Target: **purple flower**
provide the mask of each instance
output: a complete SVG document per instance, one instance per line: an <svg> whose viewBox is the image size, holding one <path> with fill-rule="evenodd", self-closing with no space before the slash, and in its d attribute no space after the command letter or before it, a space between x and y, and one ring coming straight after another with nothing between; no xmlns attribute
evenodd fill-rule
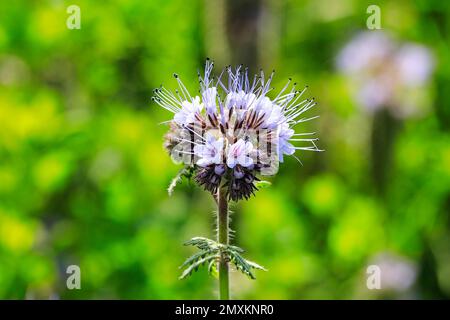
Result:
<svg viewBox="0 0 450 320"><path fill-rule="evenodd" d="M315 100L302 98L306 88L300 91L296 89L296 84L291 85L291 79L275 97L269 97L268 93L272 90L271 83L274 73L266 78L262 71L250 81L247 69L227 67L215 82L211 76L213 63L207 59L204 76L200 78L200 96L192 97L179 77L175 75L179 88L175 94L163 87L155 89L154 101L167 110L175 114L170 122L170 130L166 137L166 146L174 159L185 161L185 165L201 167L197 170L196 180L208 190L215 193L223 178L227 179L226 185L230 188L229 197L234 200L249 197L256 189L253 182L257 181L256 174L267 175L274 174L278 168L278 162L284 161L284 155L293 156L297 159L294 153L298 150L320 151L314 142L318 139L300 137L311 133L295 133L295 129L300 127L302 123L318 117L302 117L306 112L316 105ZM227 81L222 77L223 73L228 77Z"/></svg>
<svg viewBox="0 0 450 320"><path fill-rule="evenodd" d="M409 43L399 43L381 31L362 32L355 36L350 42L345 45L337 57L336 63L337 67L351 82L357 102L366 110L372 112L382 108L387 108L393 116L404 118L420 111L423 99L427 96L422 88L426 86L434 67L434 59L428 48L421 45Z"/></svg>
<svg viewBox="0 0 450 320"><path fill-rule="evenodd" d="M240 165L244 167L248 167L253 165L253 159L249 156L253 149L252 143L239 139L238 141L230 146L228 150L227 159L227 165L229 168L233 168L237 165Z"/></svg>
<svg viewBox="0 0 450 320"><path fill-rule="evenodd" d="M222 138L216 139L214 136L207 134L205 138L205 144L197 145L194 148L194 153L201 158L197 161L197 165L204 167L213 164L221 164L222 160L224 139Z"/></svg>

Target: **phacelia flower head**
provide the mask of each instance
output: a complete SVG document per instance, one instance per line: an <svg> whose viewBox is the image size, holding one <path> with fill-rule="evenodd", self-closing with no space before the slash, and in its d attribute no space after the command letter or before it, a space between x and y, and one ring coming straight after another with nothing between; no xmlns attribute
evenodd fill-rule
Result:
<svg viewBox="0 0 450 320"><path fill-rule="evenodd" d="M219 187L226 187L228 198L235 201L249 198L256 190L257 175L273 175L277 172L279 163L284 161L284 156L292 156L299 160L294 154L298 150L320 151L316 144L317 138L312 137L313 133L295 133L295 129L305 122L318 117L305 117L304 113L316 105L315 100L302 98L306 88L299 91L290 79L281 91L274 97L269 97L274 72L267 78L262 71L250 79L248 69L226 67L217 79L212 77L213 62L207 59L203 76L199 74L200 92L199 96L192 96L178 76L175 74L179 89L172 92L163 87L155 89L153 100L163 108L173 113L173 117L169 122L170 128L165 140L165 146L175 161L182 162L195 172L195 180L214 195Z"/></svg>

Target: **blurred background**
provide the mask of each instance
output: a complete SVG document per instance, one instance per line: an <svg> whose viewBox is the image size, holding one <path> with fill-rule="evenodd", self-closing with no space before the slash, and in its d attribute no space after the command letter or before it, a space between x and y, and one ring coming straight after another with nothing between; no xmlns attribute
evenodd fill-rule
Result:
<svg viewBox="0 0 450 320"><path fill-rule="evenodd" d="M369 1L291 0L247 0L57 1L1 1L0 12L0 298L7 299L216 299L216 281L202 268L188 280L179 281L179 265L195 250L182 246L182 242L194 236L214 237L214 200L193 183L184 182L169 198L166 188L180 167L174 164L161 146L167 126L158 124L172 115L151 102L152 89L162 83L169 88L176 88L172 73L177 72L192 92L198 90L196 71L202 70L205 57L215 59L217 71L225 65L245 63L254 71L276 69L274 84L280 90L290 76L301 86L309 85L308 96L317 98L318 107L309 114L321 116L297 130L317 132L322 153L299 153L303 166L290 156L271 180L272 186L257 193L257 197L234 206L232 226L236 231L235 244L246 249L246 257L267 267L269 272L258 272L256 281L249 280L237 272L232 272L232 297L236 299L406 299L450 298L450 41L450 3L445 1L377 1L381 15L381 30L367 30ZM81 267L81 290L66 289L66 267L75 263ZM366 267L375 264L381 268L381 290L368 290ZM81 30L66 28L67 6L74 4L81 8Z"/></svg>

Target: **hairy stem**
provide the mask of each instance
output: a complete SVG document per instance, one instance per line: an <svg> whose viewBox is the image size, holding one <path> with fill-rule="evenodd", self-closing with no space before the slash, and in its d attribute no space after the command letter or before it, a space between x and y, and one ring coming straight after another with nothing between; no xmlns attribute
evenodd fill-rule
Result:
<svg viewBox="0 0 450 320"><path fill-rule="evenodd" d="M217 235L219 244L220 243L228 246L229 239L228 234L229 232L228 228L229 228L228 222L229 218L228 209L228 201L226 195L226 189L222 187L218 189L217 198L218 209L217 218L217 223L218 231ZM219 300L229 300L229 271L228 262L225 256L222 256L220 260L219 267Z"/></svg>

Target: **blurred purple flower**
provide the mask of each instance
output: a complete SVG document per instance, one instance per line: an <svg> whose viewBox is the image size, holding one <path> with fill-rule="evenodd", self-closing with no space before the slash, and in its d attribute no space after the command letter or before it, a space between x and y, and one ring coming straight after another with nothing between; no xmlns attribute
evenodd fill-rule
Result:
<svg viewBox="0 0 450 320"><path fill-rule="evenodd" d="M374 259L372 263L378 266L381 271L381 289L387 291L393 291L399 293L403 293L411 289L417 280L418 269L416 264L408 259L388 252L384 252L377 255Z"/></svg>
<svg viewBox="0 0 450 320"><path fill-rule="evenodd" d="M421 45L410 43L401 43L397 42L382 31L371 31L361 33L355 36L350 42L346 44L338 55L336 61L337 68L352 81L356 90L355 97L358 103L368 111L372 112L382 108L388 108L392 115L400 118L404 118L420 111L420 105L424 92L423 87L425 87L434 69L434 59L429 49Z"/></svg>

